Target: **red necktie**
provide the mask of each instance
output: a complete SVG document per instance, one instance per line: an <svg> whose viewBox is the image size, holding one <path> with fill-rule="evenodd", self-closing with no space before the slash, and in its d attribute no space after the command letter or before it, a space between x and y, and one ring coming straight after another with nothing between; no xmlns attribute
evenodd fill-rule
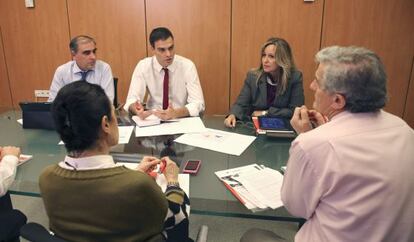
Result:
<svg viewBox="0 0 414 242"><path fill-rule="evenodd" d="M169 90L169 77L168 68L163 68L165 75L164 73L163 90L163 109L166 110L168 108L169 102L168 94Z"/></svg>

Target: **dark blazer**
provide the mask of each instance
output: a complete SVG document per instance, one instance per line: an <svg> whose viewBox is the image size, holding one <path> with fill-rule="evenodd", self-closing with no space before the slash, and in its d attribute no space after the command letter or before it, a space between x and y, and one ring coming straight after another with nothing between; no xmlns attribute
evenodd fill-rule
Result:
<svg viewBox="0 0 414 242"><path fill-rule="evenodd" d="M238 120L249 120L253 112L257 110L268 110L267 116L287 118L289 119L292 117L295 107L302 106L304 103L303 80L302 73L299 71L293 71L286 88L285 92L281 95L276 97L270 108L267 107L267 88L266 75L262 75L256 84L257 75L252 71L248 71L244 85L236 101L231 108L230 113L235 115Z"/></svg>

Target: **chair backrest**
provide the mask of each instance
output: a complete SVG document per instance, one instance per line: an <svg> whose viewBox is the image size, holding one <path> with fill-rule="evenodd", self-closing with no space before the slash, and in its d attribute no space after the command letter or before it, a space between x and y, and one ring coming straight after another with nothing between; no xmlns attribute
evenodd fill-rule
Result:
<svg viewBox="0 0 414 242"><path fill-rule="evenodd" d="M32 242L66 242L66 241L58 237L53 235L48 231L41 225L37 223L32 222L25 224L20 230L20 236L25 239Z"/></svg>
<svg viewBox="0 0 414 242"><path fill-rule="evenodd" d="M117 109L119 104L118 101L118 94L117 90L118 78L116 77L113 78L114 90L114 97L113 104L115 108L116 109Z"/></svg>

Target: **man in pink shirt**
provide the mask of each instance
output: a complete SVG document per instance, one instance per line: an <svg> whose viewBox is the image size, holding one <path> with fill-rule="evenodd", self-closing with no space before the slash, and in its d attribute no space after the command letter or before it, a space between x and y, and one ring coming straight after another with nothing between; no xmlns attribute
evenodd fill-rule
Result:
<svg viewBox="0 0 414 242"><path fill-rule="evenodd" d="M292 143L281 194L284 205L291 214L307 220L295 236L295 241L333 242L338 241L414 241L414 131L400 118L382 110L387 101L386 88L386 75L383 64L374 52L361 47L343 47L333 46L322 50L315 56L319 65L310 87L315 93L312 111L305 106L296 108L291 121L292 126L299 135ZM262 236L271 237L268 232Z"/></svg>
<svg viewBox="0 0 414 242"><path fill-rule="evenodd" d="M414 241L414 131L400 118L382 110L386 103L386 75L383 64L375 53L364 48L332 46L322 50L315 56L319 66L310 87L315 93L314 110L309 110L304 106L295 109L291 124L299 135L292 144L282 189L282 199L287 210L293 215L305 218L307 221L296 235L295 241Z"/></svg>

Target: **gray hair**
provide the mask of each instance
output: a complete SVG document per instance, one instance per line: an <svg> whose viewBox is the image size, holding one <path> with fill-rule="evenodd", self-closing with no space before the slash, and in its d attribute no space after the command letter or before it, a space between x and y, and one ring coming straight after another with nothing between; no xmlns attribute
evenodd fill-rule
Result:
<svg viewBox="0 0 414 242"><path fill-rule="evenodd" d="M387 78L384 66L377 54L372 51L362 47L351 46L349 47L332 46L323 49L318 52L315 57L316 61L325 66L324 72L322 78L322 88L330 93L338 93L343 95L346 100L346 104L345 109L351 112L369 112L376 111L385 106L387 99L387 93L386 84Z"/></svg>
<svg viewBox="0 0 414 242"><path fill-rule="evenodd" d="M91 37L84 35L80 35L75 37L70 41L69 46L69 47L72 53L76 54L78 50L79 43L86 43L93 42L96 46L96 44L95 40Z"/></svg>

